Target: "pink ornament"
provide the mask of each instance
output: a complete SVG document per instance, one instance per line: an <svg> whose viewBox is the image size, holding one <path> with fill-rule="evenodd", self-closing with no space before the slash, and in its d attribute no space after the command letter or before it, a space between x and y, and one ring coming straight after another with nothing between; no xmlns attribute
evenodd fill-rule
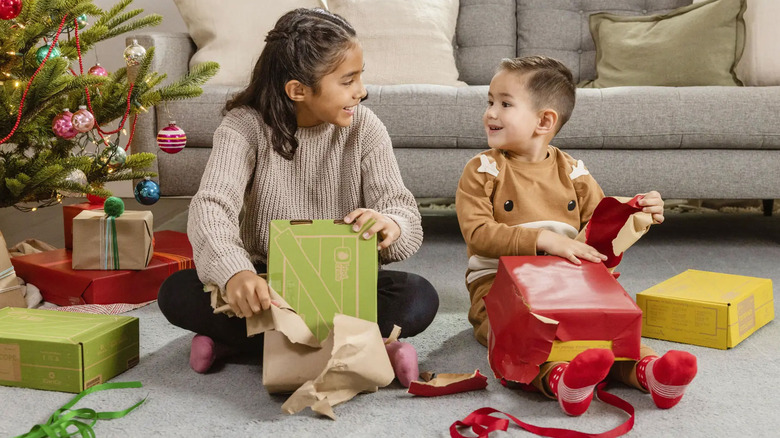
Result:
<svg viewBox="0 0 780 438"><path fill-rule="evenodd" d="M91 112L88 111L86 106L80 106L78 111L72 115L72 124L74 129L79 132L83 133L87 132L93 128L95 121L94 117Z"/></svg>
<svg viewBox="0 0 780 438"><path fill-rule="evenodd" d="M0 0L0 18L4 20L8 20L16 18L22 10L22 0Z"/></svg>
<svg viewBox="0 0 780 438"><path fill-rule="evenodd" d="M108 74L107 69L103 68L99 63L89 69L88 72L89 75L104 76L108 76Z"/></svg>
<svg viewBox="0 0 780 438"><path fill-rule="evenodd" d="M64 139L73 139L79 132L74 129L72 122L72 118L73 114L66 108L53 119L52 128L53 132L58 136Z"/></svg>
<svg viewBox="0 0 780 438"><path fill-rule="evenodd" d="M174 154L179 152L186 146L186 135L184 131L176 125L175 121L171 121L168 126L159 131L157 137L157 142L160 149L167 153Z"/></svg>

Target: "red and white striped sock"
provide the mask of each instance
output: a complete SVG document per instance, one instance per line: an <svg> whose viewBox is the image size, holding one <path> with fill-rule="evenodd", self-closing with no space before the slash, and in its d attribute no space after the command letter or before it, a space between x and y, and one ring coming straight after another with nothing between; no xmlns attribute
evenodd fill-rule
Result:
<svg viewBox="0 0 780 438"><path fill-rule="evenodd" d="M639 361L636 368L636 375L641 385L650 391L653 400L658 408L665 409L671 408L680 401L688 385L693 379L697 372L697 358L690 353L682 351L671 350L659 358L655 356L648 356Z"/></svg>
<svg viewBox="0 0 780 438"><path fill-rule="evenodd" d="M548 380L549 387L557 398L562 409L567 414L573 416L582 415L588 408L592 399L594 387L600 382L605 379L614 361L614 356L611 350L603 349L589 349L579 354L569 363L556 366L549 375Z"/></svg>

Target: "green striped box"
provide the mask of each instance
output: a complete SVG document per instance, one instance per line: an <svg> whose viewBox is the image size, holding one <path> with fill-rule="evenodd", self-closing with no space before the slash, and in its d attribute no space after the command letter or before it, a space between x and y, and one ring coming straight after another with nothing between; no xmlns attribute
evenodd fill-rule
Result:
<svg viewBox="0 0 780 438"><path fill-rule="evenodd" d="M302 318L320 341L324 340L333 326L333 317L337 314L344 314L375 322L377 318L377 293L378 255L376 234L367 240L362 238L362 233L374 223L366 223L360 232L353 232L352 226L331 220L316 220L296 221L272 220L270 226L270 237L268 263L268 283Z"/></svg>
<svg viewBox="0 0 780 438"><path fill-rule="evenodd" d="M0 308L0 384L5 385L77 393L92 386L103 383L137 364L139 360L139 320L134 317L90 314L19 308Z"/></svg>

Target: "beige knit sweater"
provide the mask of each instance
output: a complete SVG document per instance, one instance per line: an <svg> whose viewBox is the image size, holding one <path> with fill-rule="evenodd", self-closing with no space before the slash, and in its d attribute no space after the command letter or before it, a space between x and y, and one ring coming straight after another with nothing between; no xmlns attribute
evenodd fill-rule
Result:
<svg viewBox="0 0 780 438"><path fill-rule="evenodd" d="M343 128L327 123L308 128L298 128L296 135L300 145L290 162L272 150L270 129L255 110L247 108L234 109L227 114L214 134L213 148L198 190L190 205L187 232L194 251L194 259L200 280L224 288L231 277L242 270L254 271L253 262L267 263L269 239L269 222L274 219L342 219L355 208L365 207L374 209L395 221L401 229L401 238L379 253L382 264L402 260L414 254L421 245L423 236L420 215L413 195L403 184L388 133L379 119L366 107L359 105L350 126Z"/></svg>

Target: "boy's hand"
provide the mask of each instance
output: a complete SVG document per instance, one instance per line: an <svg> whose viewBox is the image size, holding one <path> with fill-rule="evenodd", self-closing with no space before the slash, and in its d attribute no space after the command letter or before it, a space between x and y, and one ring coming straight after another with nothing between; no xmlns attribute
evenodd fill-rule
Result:
<svg viewBox="0 0 780 438"><path fill-rule="evenodd" d="M344 218L344 222L348 224L355 222L352 228L355 232L360 231L365 223L371 219L375 220L375 224L363 232L362 238L368 239L378 232L379 242L377 249L381 250L388 247L400 237L401 231L399 226L391 219L374 210L366 208L358 208L350 213Z"/></svg>
<svg viewBox="0 0 780 438"><path fill-rule="evenodd" d="M638 200L638 205L643 207L642 212L651 213L654 224L661 224L664 220L664 202L660 194L656 191L651 191L641 196L644 196Z"/></svg>
<svg viewBox="0 0 780 438"><path fill-rule="evenodd" d="M269 308L272 304L270 298L268 287L266 280L251 271L241 271L232 276L226 286L226 292L228 304L238 317L249 317Z"/></svg>
<svg viewBox="0 0 780 438"><path fill-rule="evenodd" d="M599 263L607 259L607 256L600 253L597 250L583 242L578 241L548 230L542 230L537 239L537 249L542 250L551 255L559 256L568 260L577 265L581 264L580 259L584 259L595 263Z"/></svg>

